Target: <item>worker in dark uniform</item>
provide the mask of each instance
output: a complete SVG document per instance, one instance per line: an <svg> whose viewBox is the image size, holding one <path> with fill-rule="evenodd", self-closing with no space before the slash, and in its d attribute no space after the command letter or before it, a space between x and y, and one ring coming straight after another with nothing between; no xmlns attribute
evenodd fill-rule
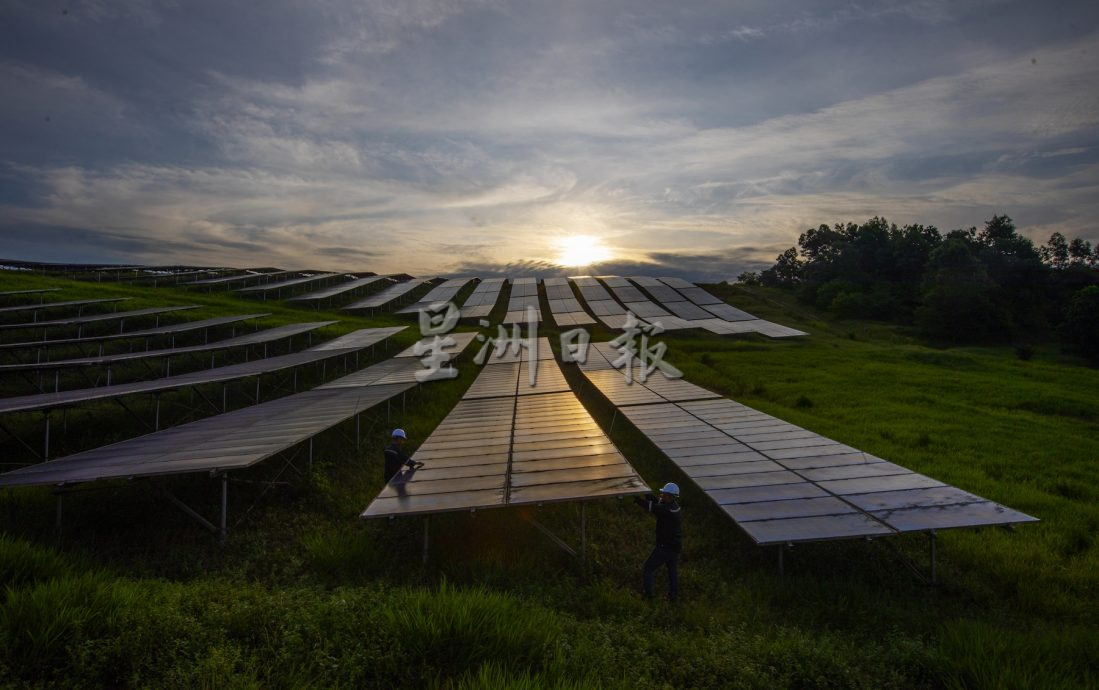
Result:
<svg viewBox="0 0 1099 690"><path fill-rule="evenodd" d="M387 484L401 469L403 465L415 468L423 464L411 460L402 447L407 439L406 432L399 428L393 431L391 437L391 444L384 450L384 480Z"/></svg>
<svg viewBox="0 0 1099 690"><path fill-rule="evenodd" d="M656 544L644 565L643 578L643 594L646 599L652 599L654 576L657 569L662 565L667 565L669 582L669 601L676 602L678 598L678 561L682 548L682 530L681 509L678 503L679 489L675 483L668 483L659 491L659 498L652 495L635 498L636 502L656 517Z"/></svg>

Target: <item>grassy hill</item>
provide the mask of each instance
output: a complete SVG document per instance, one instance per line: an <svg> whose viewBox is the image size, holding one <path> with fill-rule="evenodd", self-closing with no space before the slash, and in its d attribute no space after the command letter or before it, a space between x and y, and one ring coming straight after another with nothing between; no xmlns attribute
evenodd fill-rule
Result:
<svg viewBox="0 0 1099 690"><path fill-rule="evenodd" d="M415 442L430 433L478 373L467 358L457 380L427 386L389 419L377 414L360 454L339 432L321 436L312 465L275 458L234 478L228 543L222 545L141 486L118 482L66 496L64 534L54 532L54 498L48 488L0 491L0 581L7 586L0 611L0 682L14 687L184 687L729 688L1085 687L1099 683L1099 551L1093 542L1099 526L1099 372L1046 347L1024 361L1010 348L930 349L896 326L831 320L772 290L716 287L715 292L742 309L811 334L799 339L667 334L668 358L695 382L776 416L1043 519L1013 532L997 529L948 531L939 535L939 587L926 586L905 564L927 565L926 537L800 545L787 553L785 577L778 577L775 549L759 549L620 416L610 435L651 485L675 479L685 486L686 540L679 607L639 598L640 568L652 540L652 522L628 500L590 503L588 563L582 567L531 527L533 517L575 541L579 510L575 504L433 516L431 561L421 566L422 520L360 521L356 517L381 487L380 453L389 428L401 424ZM126 307L202 303L187 319L258 310L274 314L264 325L338 318L328 336L370 325L410 325L395 341L401 347L416 339L415 322L390 316L369 319L179 289L81 283L24 274L0 273L0 290L61 285L55 297L132 296ZM83 447L139 433L129 416L103 405L70 420L67 434ZM172 491L211 516L217 507L216 485L202 476L173 478ZM614 410L575 371L565 369L584 403L607 430ZM31 416L14 426L33 435ZM593 341L614 336L595 328Z"/></svg>

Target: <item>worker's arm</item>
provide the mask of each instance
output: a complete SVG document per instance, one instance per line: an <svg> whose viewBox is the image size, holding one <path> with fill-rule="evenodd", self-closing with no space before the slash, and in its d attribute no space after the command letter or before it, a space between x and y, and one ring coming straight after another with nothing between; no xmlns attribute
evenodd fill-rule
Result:
<svg viewBox="0 0 1099 690"><path fill-rule="evenodd" d="M655 512L655 507L659 505L659 502L655 496L649 493L648 495L635 497L634 499L636 503L647 511L651 513Z"/></svg>

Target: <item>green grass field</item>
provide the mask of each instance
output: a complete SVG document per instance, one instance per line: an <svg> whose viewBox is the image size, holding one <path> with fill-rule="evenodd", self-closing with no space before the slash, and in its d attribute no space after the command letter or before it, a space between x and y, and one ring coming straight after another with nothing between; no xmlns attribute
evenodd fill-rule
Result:
<svg viewBox="0 0 1099 690"><path fill-rule="evenodd" d="M275 458L237 476L231 486L230 535L224 545L137 483L111 483L65 497L64 533L54 533L55 499L48 488L0 491L0 581L6 585L0 610L0 686L21 687L849 688L1070 688L1099 686L1099 487L1099 372L1047 345L1025 362L1009 347L931 349L900 327L829 319L770 289L715 286L715 293L758 316L810 332L800 339L669 334L668 357L690 380L783 419L1041 518L1041 523L1018 528L940 532L938 587L927 586L905 564L928 567L925 536L801 545L786 552L786 576L778 577L776 551L755 546L624 419L616 420L610 435L650 484L679 481L684 487L686 545L679 607L640 600L640 568L652 541L652 522L628 500L590 503L588 561L582 567L531 526L533 517L575 542L579 511L575 504L434 516L430 564L421 566L423 523L420 519L362 522L356 517L381 487L381 451L390 427L402 425L416 444L440 422L478 372L466 356L456 380L426 386L387 420L383 409L370 420L367 444L357 454L343 428L320 437L312 465ZM325 338L370 325L410 325L390 346L391 354L417 338L414 320L386 316L369 319L185 290L76 282L20 273L0 273L0 290L62 286L50 299L133 295L126 307L201 303L186 319L250 311L273 312L263 325L339 318ZM72 449L144 433L127 414L106 405L74 413L65 431ZM172 478L171 490L210 517L216 513L218 484L200 475ZM614 410L573 369L565 369L584 403L607 430ZM29 414L10 423L31 439L41 419ZM5 462L28 462L19 446L4 438ZM612 333L596 328L592 340L608 340Z"/></svg>

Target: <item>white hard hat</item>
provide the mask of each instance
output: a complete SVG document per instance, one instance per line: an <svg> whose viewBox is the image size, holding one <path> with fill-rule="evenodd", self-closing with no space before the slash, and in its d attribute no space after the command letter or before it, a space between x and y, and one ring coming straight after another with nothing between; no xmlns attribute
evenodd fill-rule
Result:
<svg viewBox="0 0 1099 690"><path fill-rule="evenodd" d="M397 428L392 433L392 437L396 438L398 437L403 439L407 438L405 431L403 429Z"/></svg>
<svg viewBox="0 0 1099 690"><path fill-rule="evenodd" d="M670 483L665 484L660 491L667 494L675 496L680 496L680 490L677 484L668 482Z"/></svg>

